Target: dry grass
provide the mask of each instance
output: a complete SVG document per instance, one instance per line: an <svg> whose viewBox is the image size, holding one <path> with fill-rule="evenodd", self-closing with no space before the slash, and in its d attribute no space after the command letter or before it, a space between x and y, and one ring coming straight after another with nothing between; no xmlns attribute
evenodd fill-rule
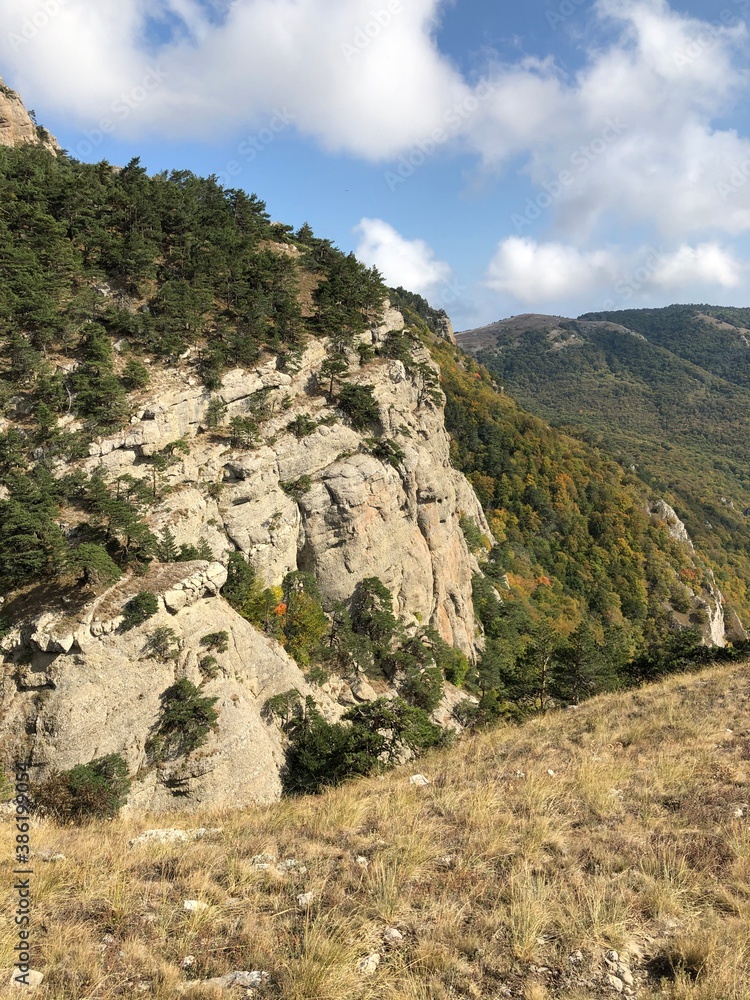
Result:
<svg viewBox="0 0 750 1000"><path fill-rule="evenodd" d="M596 699L578 709L468 738L448 753L432 755L419 763L432 782L425 788L410 786L406 769L331 791L323 796L243 812L122 820L75 830L40 822L33 829L33 850L63 853L65 861L35 860L32 965L46 974L38 1000L112 1000L116 997L225 997L210 986L182 994L186 979L203 980L235 970L266 970L271 978L256 996L289 1000L483 1000L510 996L535 1000L587 1000L614 995L604 954L612 948L626 958L635 979L631 995L679 1000L750 1000L750 789L750 681L746 665L716 669L631 693ZM178 845L128 847L128 841L145 828L170 825L222 827L217 837ZM0 963L7 983L13 958L12 881L2 880ZM252 858L261 854L296 860L308 870L258 868ZM366 977L357 962L375 951L381 954L380 966ZM0 825L3 855L10 860L13 827ZM195 912L184 911L185 899L198 899L207 906ZM383 932L397 927L403 938L386 945ZM313 904L302 911L296 896L314 892Z"/></svg>

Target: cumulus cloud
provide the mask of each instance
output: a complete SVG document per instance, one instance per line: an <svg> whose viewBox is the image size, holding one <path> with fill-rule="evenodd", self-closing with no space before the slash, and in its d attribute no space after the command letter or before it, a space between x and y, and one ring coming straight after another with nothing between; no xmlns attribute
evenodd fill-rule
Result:
<svg viewBox="0 0 750 1000"><path fill-rule="evenodd" d="M413 144L416 133L427 134L441 123L445 110L471 90L437 49L433 32L440 0L409 0L373 5L370 0L236 0L220 15L195 0L48 0L44 6L56 13L41 16L40 28L33 28L40 9L38 0L2 0L0 57L18 85L88 124L103 117L151 71L157 70L162 83L117 128L124 134L159 130L160 134L206 138L270 116L280 105L288 109L300 131L316 138L325 148L375 159L391 156Z"/></svg>
<svg viewBox="0 0 750 1000"><path fill-rule="evenodd" d="M508 62L488 60L470 82L438 47L435 28L446 0L244 0L44 0L1 0L0 62L13 82L50 108L57 106L89 130L110 119L119 136L158 135L208 139L250 126L261 129L279 116L327 150L392 164L439 131L441 146L473 155L491 177L521 160L534 192L541 193L567 179L542 219L550 241L579 248L580 261L593 259L585 248L607 243L614 225L647 227L672 248L750 233L750 138L726 126L726 118L747 93L749 38L740 3L733 0L710 22L673 10L666 0L595 0L575 14L588 20L590 45L578 72L567 72L545 53ZM617 123L617 139L601 141L611 122Z"/></svg>
<svg viewBox="0 0 750 1000"><path fill-rule="evenodd" d="M496 292L510 295L518 301L526 304L568 299L586 295L603 282L611 282L616 272L616 255L610 250L581 251L572 246L555 243L540 244L530 239L511 237L501 242L489 266L486 278L487 285Z"/></svg>
<svg viewBox="0 0 750 1000"><path fill-rule="evenodd" d="M383 220L363 218L354 231L361 236L356 252L357 257L367 264L378 268L389 285L405 287L429 299L435 297L451 281L451 268L449 264L436 259L434 251L421 239L407 240L392 226Z"/></svg>
<svg viewBox="0 0 750 1000"><path fill-rule="evenodd" d="M526 305L572 302L600 292L608 294L610 308L636 297L645 299L657 290L680 294L731 290L740 286L746 277L747 267L733 255L732 251L715 243L704 243L694 246L683 244L670 253L650 246L628 251L613 247L588 251L556 242L539 243L528 238L510 237L500 243L485 276L485 285L495 292Z"/></svg>

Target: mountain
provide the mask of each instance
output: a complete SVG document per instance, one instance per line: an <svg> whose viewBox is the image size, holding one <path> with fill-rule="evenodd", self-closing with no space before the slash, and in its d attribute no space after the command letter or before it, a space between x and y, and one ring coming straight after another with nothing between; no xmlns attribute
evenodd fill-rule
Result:
<svg viewBox="0 0 750 1000"><path fill-rule="evenodd" d="M55 138L44 128L37 125L25 107L19 95L10 88L6 86L0 76L0 146L39 145L54 153L60 150Z"/></svg>
<svg viewBox="0 0 750 1000"><path fill-rule="evenodd" d="M578 319L535 315L519 316L457 335L459 344L487 366L501 385L534 413L602 448L626 468L637 472L655 494L675 508L696 546L714 566L719 584L733 607L744 617L750 609L750 559L750 435L750 341L745 310L703 306L676 306L665 309L589 314Z"/></svg>
<svg viewBox="0 0 750 1000"><path fill-rule="evenodd" d="M6 767L19 755L33 762L36 809L63 822L114 814L124 802L135 813L236 806L319 789L444 744L457 732L504 718L518 719L738 652L741 628L726 612L710 565L667 500L597 449L551 428L494 387L491 374L454 345L450 319L405 289L386 289L379 274L311 232L271 221L261 199L183 170L149 176L136 158L124 167L82 163L33 143L0 148L0 318L0 650L0 745Z"/></svg>

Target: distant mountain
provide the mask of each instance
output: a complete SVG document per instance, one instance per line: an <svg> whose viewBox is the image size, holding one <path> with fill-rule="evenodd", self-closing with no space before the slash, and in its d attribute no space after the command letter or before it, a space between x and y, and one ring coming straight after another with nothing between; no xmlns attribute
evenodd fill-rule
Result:
<svg viewBox="0 0 750 1000"><path fill-rule="evenodd" d="M532 412L608 451L622 466L636 470L658 495L667 498L685 521L696 544L715 563L721 585L739 607L750 607L750 517L743 512L750 510L750 310L692 305L655 309L586 314L577 319L535 314L521 315L457 335L459 345L487 366L505 389Z"/></svg>

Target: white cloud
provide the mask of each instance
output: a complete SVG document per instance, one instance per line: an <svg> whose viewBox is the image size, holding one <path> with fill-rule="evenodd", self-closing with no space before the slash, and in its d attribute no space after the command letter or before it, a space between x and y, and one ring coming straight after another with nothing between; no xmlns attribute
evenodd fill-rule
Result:
<svg viewBox="0 0 750 1000"><path fill-rule="evenodd" d="M684 291L696 286L704 287L708 285L723 289L734 289L742 284L745 267L733 257L731 253L715 243L704 243L694 247L683 245L671 254L663 258L653 275L654 284L668 290Z"/></svg>
<svg viewBox="0 0 750 1000"><path fill-rule="evenodd" d="M543 219L555 241L583 248L605 240L613 224L647 225L673 246L750 233L750 139L724 123L747 94L749 35L741 16L742 5L728 3L712 23L673 10L665 0L595 0L575 13L594 29L582 69L568 74L550 56L486 64L481 83L470 83L436 45L436 20L448 0L203 0L44 0L2 0L0 7L0 61L11 81L47 107L58 107L88 130L110 117L119 136L147 134L205 139L245 127L264 128L278 109L326 150L392 163L442 128L447 145L474 154L489 173L502 172L513 157L520 157L537 192L567 171L572 178ZM608 121L626 123L619 136L581 166L580 152L598 144ZM144 77L156 68L162 80L139 100ZM46 8L42 24L25 37L22 28ZM154 41L153 23L160 24L163 41Z"/></svg>
<svg viewBox="0 0 750 1000"><path fill-rule="evenodd" d="M450 265L435 258L434 252L422 239L408 240L398 233L396 229L383 220L363 218L355 230L361 237L356 253L357 257L367 264L379 268L388 285L405 287L429 299L436 296L451 280L451 270Z"/></svg>
<svg viewBox="0 0 750 1000"><path fill-rule="evenodd" d="M738 288L746 277L747 267L728 250L715 243L704 243L694 247L684 244L669 253L649 246L627 251L617 248L583 251L573 246L555 242L539 243L527 238L511 237L500 243L485 275L485 285L495 292L525 305L560 304L584 300L595 294L607 294L612 308L637 296L644 300L653 293L688 294L692 300L700 300L701 294Z"/></svg>
<svg viewBox="0 0 750 1000"><path fill-rule="evenodd" d="M57 106L90 128L111 112L113 103L139 85L149 69L157 68L165 81L131 115L117 123L122 135L157 131L165 135L205 138L266 119L280 106L286 106L299 128L329 149L376 159L395 155L440 125L445 111L471 91L434 43L433 31L440 0L394 0L374 6L370 0L234 0L220 21L208 17L204 6L194 0L47 0L52 16L41 15L45 24L25 39L22 26L39 12L38 0L3 0L0 16L0 59L15 83L51 108ZM157 47L147 31L160 22L163 31L171 25L172 35Z"/></svg>
<svg viewBox="0 0 750 1000"><path fill-rule="evenodd" d="M532 240L518 237L511 237L501 242L489 266L486 278L487 285L496 292L510 295L519 302L529 304L571 299L591 293L599 284L613 281L617 268L616 256L609 250L582 252L574 247L556 243L539 244Z"/></svg>

